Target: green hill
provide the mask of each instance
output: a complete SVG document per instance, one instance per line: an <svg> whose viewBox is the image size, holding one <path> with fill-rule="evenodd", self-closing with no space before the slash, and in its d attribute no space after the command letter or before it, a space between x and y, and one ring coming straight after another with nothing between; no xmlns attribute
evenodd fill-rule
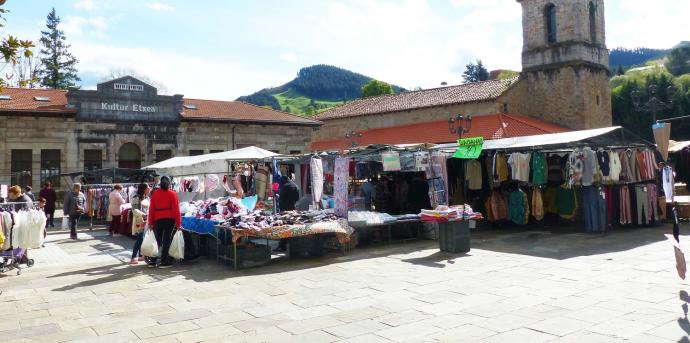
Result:
<svg viewBox="0 0 690 343"><path fill-rule="evenodd" d="M269 106L275 109L302 115L310 116L352 100L357 99L361 96L361 87L373 79L367 76L329 65L316 65L300 69L295 79L279 87L264 89L248 96L241 96L236 100L248 102L260 106ZM393 86L394 92L399 93L407 90L397 86Z"/></svg>

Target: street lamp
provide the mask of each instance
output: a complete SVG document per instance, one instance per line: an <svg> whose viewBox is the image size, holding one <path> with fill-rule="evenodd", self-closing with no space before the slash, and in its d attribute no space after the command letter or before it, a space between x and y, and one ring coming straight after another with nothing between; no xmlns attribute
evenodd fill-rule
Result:
<svg viewBox="0 0 690 343"><path fill-rule="evenodd" d="M462 135L470 132L471 128L472 120L472 115L463 115L459 114L449 118L448 123L449 127L449 131L453 134L457 134L458 138L462 138Z"/></svg>
<svg viewBox="0 0 690 343"><path fill-rule="evenodd" d="M652 114L653 123L657 123L657 115L660 111L673 108L673 104L672 100L664 101L657 97L658 85L653 84L648 87L648 93L650 97L648 101L644 103L641 102L641 97L642 95L640 91L633 91L631 95L635 111L640 112L647 112ZM675 87L671 84L667 89L667 94L670 99L675 92Z"/></svg>
<svg viewBox="0 0 690 343"><path fill-rule="evenodd" d="M359 141L362 137L364 135L360 132L350 131L345 134L345 138L348 139L352 148L356 147L359 145Z"/></svg>

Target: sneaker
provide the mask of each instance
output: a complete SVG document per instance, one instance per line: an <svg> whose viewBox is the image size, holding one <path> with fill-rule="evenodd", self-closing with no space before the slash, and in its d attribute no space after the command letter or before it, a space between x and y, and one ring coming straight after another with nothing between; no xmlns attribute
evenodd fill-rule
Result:
<svg viewBox="0 0 690 343"><path fill-rule="evenodd" d="M136 265L138 264L138 260L136 259L131 259L129 264L132 265Z"/></svg>
<svg viewBox="0 0 690 343"><path fill-rule="evenodd" d="M145 257L143 256L139 256L138 259L138 261L145 261Z"/></svg>

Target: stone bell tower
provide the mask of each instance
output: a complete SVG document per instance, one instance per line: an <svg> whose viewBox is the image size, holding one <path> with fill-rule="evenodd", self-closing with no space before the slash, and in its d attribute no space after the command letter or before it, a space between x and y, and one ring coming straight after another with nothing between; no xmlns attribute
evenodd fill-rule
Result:
<svg viewBox="0 0 690 343"><path fill-rule="evenodd" d="M521 82L526 89L527 97L523 104L527 114L574 129L588 129L608 126L612 126L611 97L609 82L609 54L605 41L604 0L517 0L522 6L523 41Z"/></svg>

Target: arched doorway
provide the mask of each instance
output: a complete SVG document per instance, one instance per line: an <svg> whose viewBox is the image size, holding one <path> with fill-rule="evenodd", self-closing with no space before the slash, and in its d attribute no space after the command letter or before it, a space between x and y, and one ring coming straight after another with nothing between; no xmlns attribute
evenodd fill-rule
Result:
<svg viewBox="0 0 690 343"><path fill-rule="evenodd" d="M141 169L141 151L139 147L134 143L124 143L119 150L118 157L118 167L122 168Z"/></svg>

